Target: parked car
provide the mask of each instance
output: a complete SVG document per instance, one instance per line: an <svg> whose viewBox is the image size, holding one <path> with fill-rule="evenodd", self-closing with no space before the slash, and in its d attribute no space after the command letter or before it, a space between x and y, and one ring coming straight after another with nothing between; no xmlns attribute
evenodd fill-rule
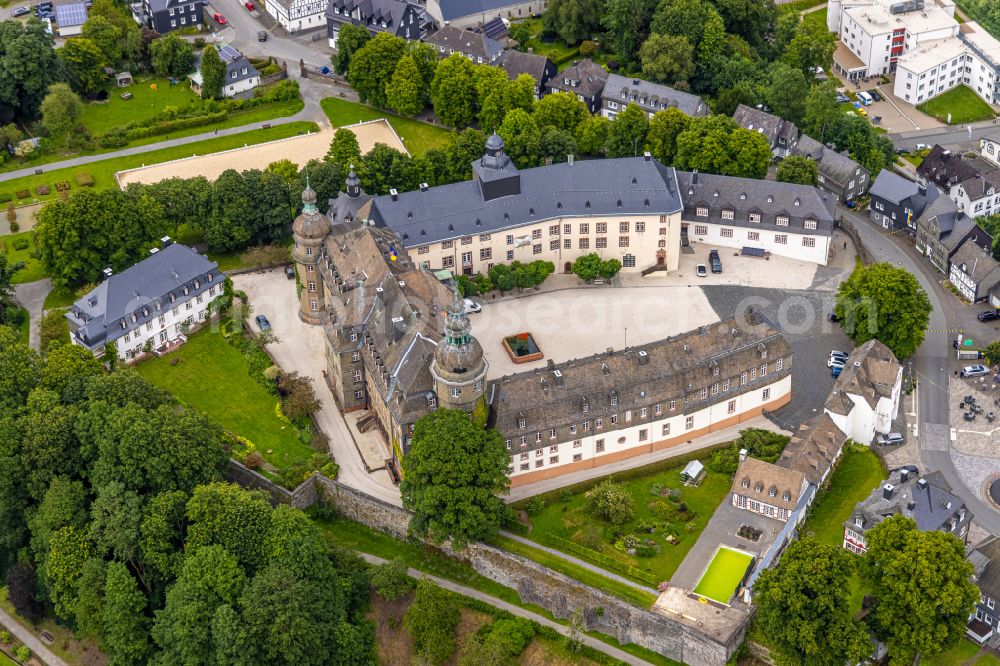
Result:
<svg viewBox="0 0 1000 666"><path fill-rule="evenodd" d="M29 14L32 10L27 6L22 6L16 8L11 11L11 17L17 18Z"/></svg>
<svg viewBox="0 0 1000 666"><path fill-rule="evenodd" d="M836 103L845 103L850 101L850 98L844 94L838 93L835 98Z"/></svg>
<svg viewBox="0 0 1000 666"><path fill-rule="evenodd" d="M466 314L477 313L481 311L481 305L470 299L466 298L464 301L464 310Z"/></svg>
<svg viewBox="0 0 1000 666"><path fill-rule="evenodd" d="M227 20L223 14L219 13L213 14L213 18L218 24L223 25L227 25Z"/></svg>
<svg viewBox="0 0 1000 666"><path fill-rule="evenodd" d="M846 359L834 356L831 356L828 360L827 365L831 368L838 367L843 368L846 363Z"/></svg>
<svg viewBox="0 0 1000 666"><path fill-rule="evenodd" d="M291 279L295 279L295 271L293 267L291 266L286 266L284 270L285 273L287 278L291 280Z"/></svg>
<svg viewBox="0 0 1000 666"><path fill-rule="evenodd" d="M917 151L928 150L932 147L927 144L923 143L917 143L915 146L914 150Z"/></svg>
<svg viewBox="0 0 1000 666"><path fill-rule="evenodd" d="M718 250L714 249L709 252L709 259L711 267L712 272L717 274L723 272L721 261L719 255Z"/></svg>
<svg viewBox="0 0 1000 666"><path fill-rule="evenodd" d="M895 153L897 155L904 155L910 153L909 149L905 148L906 147L896 148Z"/></svg>
<svg viewBox="0 0 1000 666"><path fill-rule="evenodd" d="M259 42L263 42L267 41L268 35L269 34L265 31L260 31L257 33L257 37Z"/></svg>
<svg viewBox="0 0 1000 666"><path fill-rule="evenodd" d="M269 320L262 314L256 316L255 320L259 329L263 332L272 329Z"/></svg>
<svg viewBox="0 0 1000 666"><path fill-rule="evenodd" d="M870 105L874 100L871 94L865 91L857 92L856 98L865 106Z"/></svg>
<svg viewBox="0 0 1000 666"><path fill-rule="evenodd" d="M831 374L833 378L838 378L842 372L843 370L843 366L833 366L831 369Z"/></svg>
<svg viewBox="0 0 1000 666"><path fill-rule="evenodd" d="M244 6L247 10L251 12L255 11L255 5L251 2L244 2Z"/></svg>
<svg viewBox="0 0 1000 666"><path fill-rule="evenodd" d="M882 101L883 98L881 94L876 90L872 90L867 93L871 96L874 101L879 102L877 101Z"/></svg>
<svg viewBox="0 0 1000 666"><path fill-rule="evenodd" d="M886 446L901 444L904 442L902 434L897 432L891 432L886 434L876 436L873 442L877 445Z"/></svg>
<svg viewBox="0 0 1000 666"><path fill-rule="evenodd" d="M838 350L830 350L830 357L836 357L841 358L845 360L848 358L849 354L845 352Z"/></svg>
<svg viewBox="0 0 1000 666"><path fill-rule="evenodd" d="M989 370L986 366L977 364L963 367L960 373L960 377L967 378L989 375Z"/></svg>
<svg viewBox="0 0 1000 666"><path fill-rule="evenodd" d="M698 277L707 277L707 270L705 264L698 264L696 268L696 273Z"/></svg>
<svg viewBox="0 0 1000 666"><path fill-rule="evenodd" d="M1000 310L990 310L978 313L977 318L982 322L987 322L996 320L1000 319Z"/></svg>

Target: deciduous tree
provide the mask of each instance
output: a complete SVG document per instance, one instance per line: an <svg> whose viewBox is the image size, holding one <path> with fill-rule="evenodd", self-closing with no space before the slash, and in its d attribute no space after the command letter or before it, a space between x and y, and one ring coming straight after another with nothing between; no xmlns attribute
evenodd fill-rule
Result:
<svg viewBox="0 0 1000 666"><path fill-rule="evenodd" d="M371 39L371 33L363 26L357 26L349 22L341 25L338 32L337 51L331 58L335 71L342 76L348 74L351 57Z"/></svg>
<svg viewBox="0 0 1000 666"><path fill-rule="evenodd" d="M58 49L57 53L67 74L68 79L74 91L82 95L88 95L94 93L103 87L108 79L103 69L110 64L105 55L95 43L88 39L81 37L73 37L66 40L62 48Z"/></svg>
<svg viewBox="0 0 1000 666"><path fill-rule="evenodd" d="M417 584L415 596L404 617L404 625L414 640L414 644L418 653L432 664L439 664L446 660L454 650L454 642L453 633L459 621L459 609L457 600L452 593L427 580L420 580Z"/></svg>
<svg viewBox="0 0 1000 666"><path fill-rule="evenodd" d="M656 112L649 122L648 131L646 137L646 147L654 158L666 165L672 164L677 148L677 137L688 128L691 118L675 107L671 107L665 110Z"/></svg>
<svg viewBox="0 0 1000 666"><path fill-rule="evenodd" d="M478 94L474 73L475 67L468 58L456 52L440 62L437 67L430 91L430 98L433 105L435 114L442 123L452 127L463 127L469 125L475 117Z"/></svg>
<svg viewBox="0 0 1000 666"><path fill-rule="evenodd" d="M642 64L642 72L655 81L668 84L686 80L693 75L695 68L693 60L693 49L687 38L682 36L665 35L653 33L643 44L639 51L639 58Z"/></svg>
<svg viewBox="0 0 1000 666"><path fill-rule="evenodd" d="M585 104L574 95L566 92L554 92L543 97L534 103L533 117L539 128L550 127L574 132L582 122L591 117Z"/></svg>
<svg viewBox="0 0 1000 666"><path fill-rule="evenodd" d="M644 150L649 124L645 111L635 104L630 104L613 119L610 124L607 142L607 155L612 158L637 156Z"/></svg>
<svg viewBox="0 0 1000 666"><path fill-rule="evenodd" d="M125 565L118 562L110 562L107 567L103 613L103 639L110 653L109 666L125 666L147 662L151 649L149 638L149 621L144 612L147 605L147 600L138 587L137 583Z"/></svg>
<svg viewBox="0 0 1000 666"><path fill-rule="evenodd" d="M189 523L187 534L187 549L193 549L213 545L221 546L236 559L246 572L253 572L264 560L264 543L270 522L271 508L264 491L247 491L233 484L213 483L195 489L187 506L187 516Z"/></svg>
<svg viewBox="0 0 1000 666"><path fill-rule="evenodd" d="M591 116L580 122L575 131L577 146L581 154L586 155L600 156L604 155L610 123L608 119L601 116Z"/></svg>
<svg viewBox="0 0 1000 666"><path fill-rule="evenodd" d="M402 558L397 557L395 559L373 568L369 571L372 585L380 596L387 601L393 601L404 596L412 589L413 584L407 573L408 567Z"/></svg>
<svg viewBox="0 0 1000 666"><path fill-rule="evenodd" d="M56 83L51 86L41 105L42 123L48 133L53 137L64 141L67 148L69 147L71 133L76 127L82 111L82 102L66 83Z"/></svg>
<svg viewBox="0 0 1000 666"><path fill-rule="evenodd" d="M615 51L626 62L633 62L640 45L648 34L650 20L655 4L655 0L607 0L602 17L602 24L609 32L612 38Z"/></svg>
<svg viewBox="0 0 1000 666"><path fill-rule="evenodd" d="M599 27L603 6L601 0L551 0L543 14L543 20L546 31L557 34L564 42L571 45L591 37Z"/></svg>
<svg viewBox="0 0 1000 666"><path fill-rule="evenodd" d="M540 132L533 118L524 109L516 109L508 113L498 131L499 135L504 139L505 151L519 168L525 168L537 165L540 152Z"/></svg>
<svg viewBox="0 0 1000 666"><path fill-rule="evenodd" d="M62 79L63 73L54 46L54 39L41 22L29 21L25 24L15 21L0 21L0 82L0 121L7 122L16 119L32 120L36 118L42 101L50 85Z"/></svg>
<svg viewBox="0 0 1000 666"><path fill-rule="evenodd" d="M847 335L858 345L874 338L882 342L900 359L909 358L917 349L923 340L932 307L926 293L913 275L904 269L896 267L888 263L879 263L855 268L850 277L839 285L835 310Z"/></svg>
<svg viewBox="0 0 1000 666"><path fill-rule="evenodd" d="M424 109L424 101L422 79L419 71L412 57L404 54L397 63L391 78L386 87L385 93L387 106L398 114L412 117Z"/></svg>
<svg viewBox="0 0 1000 666"><path fill-rule="evenodd" d="M190 43L174 33L170 33L151 42L149 46L149 53L154 71L161 76L183 77L192 71L194 67L194 56L193 49Z"/></svg>
<svg viewBox="0 0 1000 666"><path fill-rule="evenodd" d="M805 72L812 70L817 67L829 66L837 41L836 33L829 32L825 23L810 21L801 21L798 25L782 59L791 65Z"/></svg>
<svg viewBox="0 0 1000 666"><path fill-rule="evenodd" d="M818 166L815 160L802 156L790 156L783 159L777 168L777 181L782 182L795 183L805 185L816 185L818 173Z"/></svg>
<svg viewBox="0 0 1000 666"><path fill-rule="evenodd" d="M96 15L89 15L82 27L82 35L93 43L105 57L108 63L117 64L122 60L124 53L124 32L104 16Z"/></svg>
<svg viewBox="0 0 1000 666"><path fill-rule="evenodd" d="M386 32L379 32L376 36L367 42L351 56L347 78L353 88L357 91L360 100L378 108L386 108L388 104L386 89L390 83L398 62L405 52L405 40Z"/></svg>
<svg viewBox="0 0 1000 666"><path fill-rule="evenodd" d="M221 99L223 95L223 88L225 84L226 66L214 46L208 45L203 49L200 70L202 77L202 97L212 99Z"/></svg>
<svg viewBox="0 0 1000 666"><path fill-rule="evenodd" d="M415 534L428 537L439 543L450 537L456 547L461 548L471 539L485 539L498 531L505 508L497 494L505 491L510 484L507 475L508 457L500 434L494 430L485 430L473 424L465 412L447 409L440 409L417 420L411 449L402 462L404 477L401 489L404 506L413 512L410 527Z"/></svg>
<svg viewBox="0 0 1000 666"><path fill-rule="evenodd" d="M77 599L77 582L82 573L84 564L92 553L90 544L83 530L72 527L64 527L52 534L50 541L50 548L45 567L45 576L50 598L53 603L56 614L63 619L70 620L74 617Z"/></svg>
<svg viewBox="0 0 1000 666"><path fill-rule="evenodd" d="M16 613L33 624L37 624L44 616L44 607L38 598L37 581L34 570L29 564L21 562L13 565L7 570L6 582L8 598L13 606Z"/></svg>

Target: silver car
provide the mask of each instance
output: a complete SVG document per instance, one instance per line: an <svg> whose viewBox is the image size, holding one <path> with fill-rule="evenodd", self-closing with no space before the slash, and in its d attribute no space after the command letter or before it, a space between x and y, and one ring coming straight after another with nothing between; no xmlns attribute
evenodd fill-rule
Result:
<svg viewBox="0 0 1000 666"><path fill-rule="evenodd" d="M887 446L901 444L904 442L902 434L897 432L889 432L891 433L875 436L874 444L882 446Z"/></svg>
<svg viewBox="0 0 1000 666"><path fill-rule="evenodd" d="M962 368L960 375L961 377L966 378L977 377L989 374L989 368L983 365L970 365Z"/></svg>

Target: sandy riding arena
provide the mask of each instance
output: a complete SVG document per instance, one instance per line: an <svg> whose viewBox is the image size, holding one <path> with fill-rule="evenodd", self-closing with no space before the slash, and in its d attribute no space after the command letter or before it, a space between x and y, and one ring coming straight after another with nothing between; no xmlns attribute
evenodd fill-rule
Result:
<svg viewBox="0 0 1000 666"><path fill-rule="evenodd" d="M201 175L213 181L225 170L265 169L267 165L278 160L287 159L300 166L312 159L320 159L327 153L334 134L334 129L325 129L318 132L200 156L194 156L163 163L116 172L116 178L122 190L133 182L149 184L173 177L188 178ZM344 127L356 135L362 153L368 152L377 143L383 143L402 152L407 152L400 139L386 119L380 119Z"/></svg>

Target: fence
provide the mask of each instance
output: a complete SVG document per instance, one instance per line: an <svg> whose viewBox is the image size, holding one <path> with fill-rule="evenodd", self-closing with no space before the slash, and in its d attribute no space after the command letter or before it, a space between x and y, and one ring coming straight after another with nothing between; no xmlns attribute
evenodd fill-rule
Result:
<svg viewBox="0 0 1000 666"><path fill-rule="evenodd" d="M856 251L862 262L866 266L874 263L874 259L862 242L860 234L854 224L852 220L845 216L840 216L839 225L851 239L855 247Z"/></svg>

